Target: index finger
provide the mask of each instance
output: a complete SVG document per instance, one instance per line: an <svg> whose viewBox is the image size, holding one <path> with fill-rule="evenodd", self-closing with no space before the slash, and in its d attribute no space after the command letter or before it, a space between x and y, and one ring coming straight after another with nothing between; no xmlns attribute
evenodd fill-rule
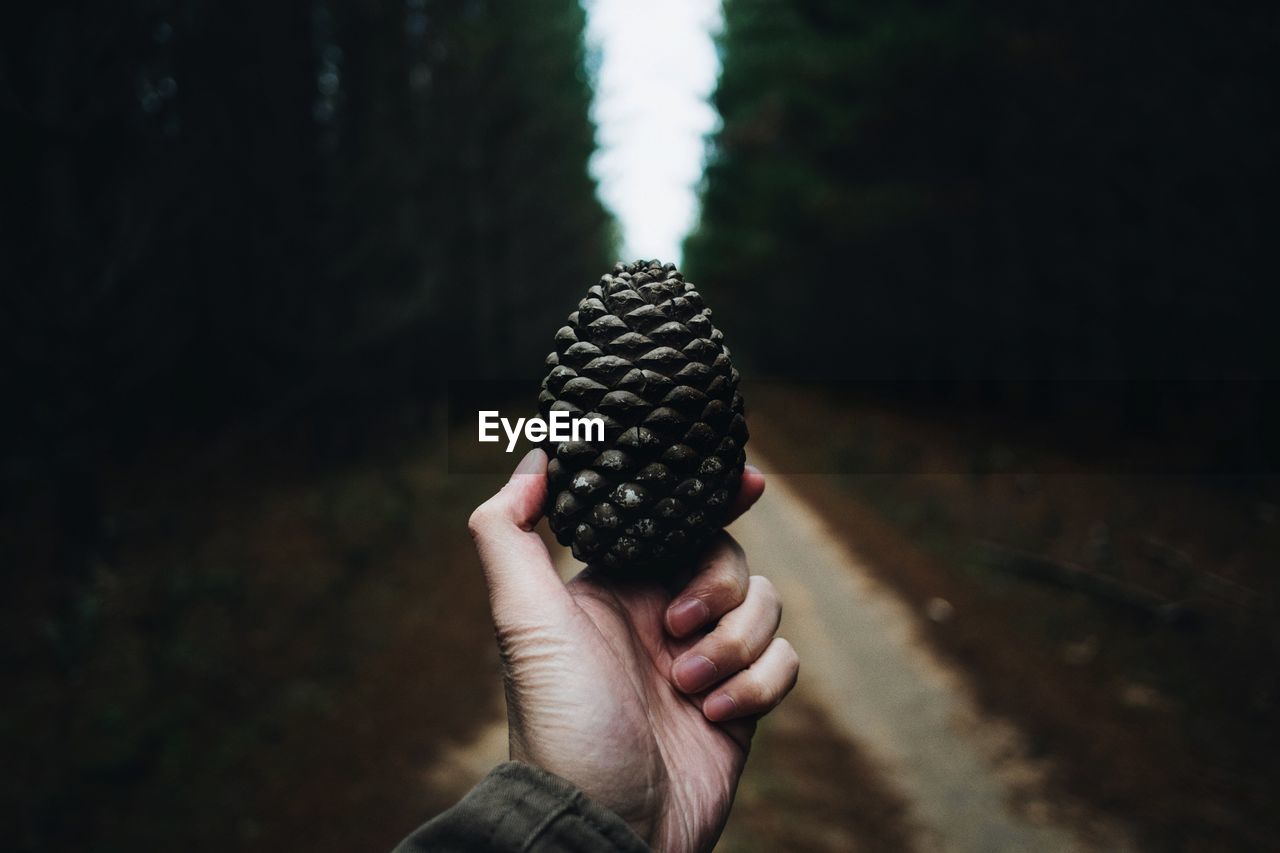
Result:
<svg viewBox="0 0 1280 853"><path fill-rule="evenodd" d="M743 550L731 536L722 532L704 556L702 563L690 582L677 594L667 609L665 618L667 630L675 637L684 637L739 606L746 598L749 582L749 571Z"/></svg>

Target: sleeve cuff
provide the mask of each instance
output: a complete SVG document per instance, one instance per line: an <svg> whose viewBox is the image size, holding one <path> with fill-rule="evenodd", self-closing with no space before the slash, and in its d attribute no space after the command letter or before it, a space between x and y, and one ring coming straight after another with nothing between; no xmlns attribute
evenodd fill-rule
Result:
<svg viewBox="0 0 1280 853"><path fill-rule="evenodd" d="M516 762L507 762L495 768L455 806L422 827L397 848L397 853L448 847L454 843L465 841L470 849L540 853L555 851L621 851L625 853L641 853L650 849L619 816L593 802L566 780L536 767Z"/></svg>

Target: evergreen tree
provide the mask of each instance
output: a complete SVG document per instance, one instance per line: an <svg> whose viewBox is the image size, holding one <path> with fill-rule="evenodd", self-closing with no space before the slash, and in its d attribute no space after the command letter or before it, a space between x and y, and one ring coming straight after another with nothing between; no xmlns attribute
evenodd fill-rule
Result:
<svg viewBox="0 0 1280 853"><path fill-rule="evenodd" d="M583 48L584 11L575 0L539 0L516 4L467 0L286 0L266 6L235 0L135 0L93 8L58 3L17 6L0 32L0 108L12 154L0 163L4 189L0 336L8 410L5 466L21 478L68 454L82 459L177 428L207 435L268 408L352 392L403 397L433 393L422 382L441 378L438 364L496 375L537 371L547 339L574 299L612 260L612 228L586 168L595 145Z"/></svg>
<svg viewBox="0 0 1280 853"><path fill-rule="evenodd" d="M714 99L724 123L712 140L700 224L686 246L689 273L711 290L743 357L776 372L891 380L891 389L1064 411L1087 402L1107 402L1132 424L1165 420L1199 393L1208 409L1245 386L1259 414L1268 386L1221 384L1223 377L1274 378L1280 355L1270 329L1277 305L1265 235L1274 231L1280 127L1273 105L1280 15L1271 7L1228 4L973 3L871 0L728 0L722 39L723 71Z"/></svg>

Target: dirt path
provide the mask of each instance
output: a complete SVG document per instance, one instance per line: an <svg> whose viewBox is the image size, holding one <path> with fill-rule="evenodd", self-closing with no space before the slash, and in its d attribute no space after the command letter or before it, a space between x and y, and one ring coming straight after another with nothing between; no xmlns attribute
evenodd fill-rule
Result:
<svg viewBox="0 0 1280 853"><path fill-rule="evenodd" d="M768 575L778 585L787 606L782 631L795 645L803 658L801 688L810 700L822 705L834 726L885 771L884 783L908 800L919 849L955 851L1034 851L1119 850L1128 847L1113 828L1098 842L1100 822L1091 818L1092 843L1055 824L1066 814L1080 818L1080 806L1046 802L1039 793L1042 771L1026 759L1015 729L980 715L961 677L936 658L916 637L917 616L871 576L859 560L788 485L785 478L772 475L766 497L732 530L749 554L754 571ZM506 755L505 723L499 719L482 729L473 740L448 748L428 776L436 790L463 792ZM566 552L558 555L557 566L566 577L579 568Z"/></svg>
<svg viewBox="0 0 1280 853"><path fill-rule="evenodd" d="M1058 851L1123 848L1112 829L1104 846L1087 842L1052 822L1052 816L1080 810L1047 803L1037 795L1041 771L1024 758L1016 730L980 716L962 680L917 640L915 627L919 618L878 582L780 476L772 476L765 497L732 532L745 547L755 571L768 575L779 586L786 608L782 631L796 646L802 658L802 685L825 705L831 717L851 739L875 758L910 802L923 849L962 851Z"/></svg>

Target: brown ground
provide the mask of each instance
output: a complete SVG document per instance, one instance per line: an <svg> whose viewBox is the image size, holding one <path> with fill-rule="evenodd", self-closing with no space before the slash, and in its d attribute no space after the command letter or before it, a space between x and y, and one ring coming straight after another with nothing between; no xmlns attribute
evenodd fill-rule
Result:
<svg viewBox="0 0 1280 853"><path fill-rule="evenodd" d="M718 849L730 853L779 851L912 851L913 834L905 800L884 782L884 774L850 742L839 736L827 714L800 689L762 723L727 827Z"/></svg>
<svg viewBox="0 0 1280 853"><path fill-rule="evenodd" d="M439 441L394 439L341 465L315 463L312 451L282 440L241 448L210 466L177 450L102 476L103 534L85 541L89 574L79 580L62 569L68 550L54 523L59 508L40 495L0 525L0 553L19 572L0 614L10 692L0 717L6 767L3 798L10 850L136 849L382 851L451 801L459 786L439 774L441 752L483 734L501 713L497 664L483 587L465 528L466 515L503 479L500 475L447 475ZM764 726L725 849L781 849L788 838L840 850L853 837L866 849L901 848L900 805L813 706L800 700Z"/></svg>
<svg viewBox="0 0 1280 853"><path fill-rule="evenodd" d="M70 537L52 521L67 512L37 494L0 524L0 554L12 580L0 613L0 634L10 689L0 715L6 770L2 797L8 848L19 850L290 849L382 851L447 801L427 773L442 747L466 740L495 718L497 675L484 594L463 522L501 476L447 476L437 443L420 436L338 464L316 466L287 440L241 451L212 467L192 468L178 451L102 474L102 530L94 537ZM1136 827L1152 849L1280 849L1274 804L1277 700L1274 555L1280 552L1280 526L1274 506L1234 485L1106 476L1055 455L1049 476L1027 474L1047 453L1011 442L980 448L958 446L949 427L805 394L782 399L756 396L755 440L780 465L811 470L848 469L867 457L946 474L804 478L812 500L881 577L924 612L933 598L949 602L951 618L926 624L931 642L970 675L987 710L1019 721L1038 753L1054 758L1056 783ZM852 838L864 849L900 849L908 836L900 800L812 704L801 697L763 727L725 843L730 849L843 849ZM992 540L1084 565L1193 604L1201 619L1189 628L1145 621L1085 596L1015 579L985 564L976 541ZM88 571L73 573L77 546Z"/></svg>
<svg viewBox="0 0 1280 853"><path fill-rule="evenodd" d="M845 470L828 478L801 477L809 496L874 571L924 614L944 600L943 619L925 622L931 643L968 673L986 710L1015 720L1030 737L1034 752L1053 758L1056 784L1133 827L1151 849L1280 849L1274 805L1277 689L1274 555L1280 552L1280 529L1271 506L1243 485L1170 478L1115 476L1027 445L967 446L948 424L886 413L853 401L776 390L755 398L754 439L781 470ZM1189 625L1166 625L1090 596L1019 579L993 567L979 543L991 540L1073 563L1190 605L1198 617ZM855 474L857 469L899 469L903 474Z"/></svg>
<svg viewBox="0 0 1280 853"><path fill-rule="evenodd" d="M5 709L7 803L13 807L18 849L108 849L277 850L304 847L315 851L384 850L443 803L432 800L421 779L444 734L463 734L493 712L490 685L496 664L483 594L463 520L489 484L476 478L445 478L442 461L422 442L327 471L309 471L283 449L243 456L187 485L166 466L111 480L104 501L114 532L95 557L92 579L82 586L60 583L35 548L51 531L5 529L6 544L31 561L21 595L6 606L6 648L21 650L6 663L20 685Z"/></svg>

